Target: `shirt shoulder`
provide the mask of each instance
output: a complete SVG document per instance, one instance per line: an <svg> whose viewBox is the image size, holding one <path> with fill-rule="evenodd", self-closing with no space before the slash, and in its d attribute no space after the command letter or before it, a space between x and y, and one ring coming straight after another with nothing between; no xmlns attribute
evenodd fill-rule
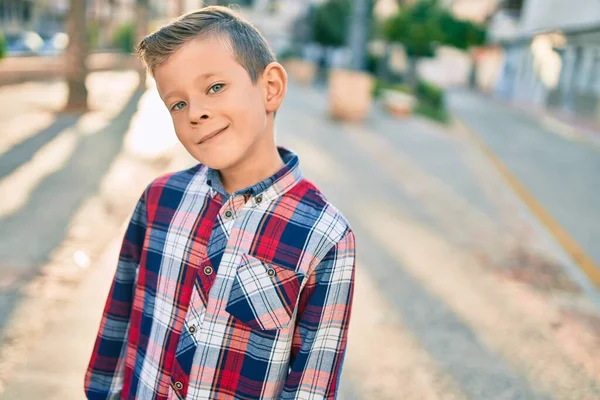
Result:
<svg viewBox="0 0 600 400"><path fill-rule="evenodd" d="M167 194L171 196L180 197L191 189L191 185L194 180L204 181L197 178L202 178L206 175L207 169L203 164L198 164L187 169L164 174L154 179L147 187L145 193L146 201L151 204L156 203Z"/></svg>
<svg viewBox="0 0 600 400"><path fill-rule="evenodd" d="M298 208L302 208L302 212L297 213L299 218L302 218L304 224L308 224L312 225L312 231L319 236L323 243L323 251L327 251L341 240L347 235L353 235L353 230L347 218L325 195L316 185L307 179L303 178L300 182L285 195L287 201L293 201L298 203Z"/></svg>

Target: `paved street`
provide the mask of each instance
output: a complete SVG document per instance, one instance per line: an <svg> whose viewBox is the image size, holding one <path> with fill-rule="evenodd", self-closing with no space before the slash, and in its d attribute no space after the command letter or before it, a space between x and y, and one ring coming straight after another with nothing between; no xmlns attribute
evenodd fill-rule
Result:
<svg viewBox="0 0 600 400"><path fill-rule="evenodd" d="M326 118L327 96L321 90L293 85L277 118L277 139L300 154L301 168L347 216L357 235L357 283L349 346L341 387L342 399L600 399L600 313L580 271L460 127L445 128L418 118L396 120L374 107L368 121L361 125L339 123ZM181 168L193 162L177 150L170 162L156 162L161 146L145 149L155 155L144 157L128 149L131 143L155 144L168 130L168 120L159 116L160 105L153 90L137 95L126 73L115 74L130 83L129 95L118 89L124 84L97 85L97 104L111 106L104 114L105 128L98 130L94 113L72 120L35 110L26 129L19 126L16 113L28 111L29 92L61 90L49 84L0 88L1 102L15 108L1 111L2 125L12 127L0 140L0 198L11 200L0 203L0 290L4 290L3 314L11 339L0 352L0 382L5 389L1 399L81 400L83 375L114 266L122 224L145 183L166 169ZM576 227L586 214L592 228L600 219L593 208L585 214L593 199L578 199L593 194L587 186L554 172L545 174L543 168L550 155L513 154L514 165L537 165L532 182L546 182L569 181L566 189L578 203L554 203L562 211L569 211ZM468 116L480 122L475 128L492 139L503 131L490 129L520 115L498 109L498 121L478 118L467 98L460 98ZM600 156L591 149L586 162L566 164L562 173L573 173L579 164L586 172L600 161ZM39 308L50 297L55 311L40 324L27 311ZM534 145L540 149L553 149L555 137L547 134ZM68 276L69 286L59 279L30 286L41 276ZM86 252L87 265L76 250L84 245L93 249ZM93 233L107 220L108 230L98 237ZM96 212L91 221L79 216L90 208ZM58 260L68 259L70 265L47 268ZM84 120L94 130L87 134L79 124ZM554 192L534 193L552 201ZM124 96L120 102L112 101L115 92ZM524 139L510 136L500 140L506 142ZM48 144L64 140L46 152Z"/></svg>
<svg viewBox="0 0 600 400"><path fill-rule="evenodd" d="M498 107L496 102L467 92L457 92L451 98L451 103L456 113L473 129L477 131L487 145L502 161L561 226L594 261L596 266L600 265L600 220L600 209L599 205L600 191L600 137L590 138L573 136L561 126L550 120L537 118L507 107Z"/></svg>

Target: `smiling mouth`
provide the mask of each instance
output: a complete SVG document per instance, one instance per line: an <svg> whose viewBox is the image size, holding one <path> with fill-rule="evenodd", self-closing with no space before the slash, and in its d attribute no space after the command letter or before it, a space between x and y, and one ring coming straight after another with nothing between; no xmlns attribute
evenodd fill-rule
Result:
<svg viewBox="0 0 600 400"><path fill-rule="evenodd" d="M207 135L202 138L198 143L198 144L202 144L207 141L215 137L220 134L224 131L229 127L229 125L225 127Z"/></svg>

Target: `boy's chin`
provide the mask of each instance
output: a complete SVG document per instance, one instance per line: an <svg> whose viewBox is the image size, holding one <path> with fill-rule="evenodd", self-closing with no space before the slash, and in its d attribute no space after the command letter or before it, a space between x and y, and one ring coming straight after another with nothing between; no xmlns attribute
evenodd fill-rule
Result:
<svg viewBox="0 0 600 400"><path fill-rule="evenodd" d="M196 160L209 168L216 170L225 170L231 167L236 164L239 160L231 151L222 153L215 150L215 152L197 153L196 154L192 153L191 154Z"/></svg>

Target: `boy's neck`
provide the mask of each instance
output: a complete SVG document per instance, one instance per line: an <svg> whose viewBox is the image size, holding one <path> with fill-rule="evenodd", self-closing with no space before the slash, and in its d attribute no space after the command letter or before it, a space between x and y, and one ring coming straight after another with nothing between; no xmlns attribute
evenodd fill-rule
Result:
<svg viewBox="0 0 600 400"><path fill-rule="evenodd" d="M267 151L261 150L260 151L260 156L256 156L259 152L254 150L254 154L248 157L239 164L226 169L219 170L223 187L227 193L232 194L242 189L249 187L266 179L279 171L285 165L280 156L276 146L273 142L273 145L269 147Z"/></svg>

